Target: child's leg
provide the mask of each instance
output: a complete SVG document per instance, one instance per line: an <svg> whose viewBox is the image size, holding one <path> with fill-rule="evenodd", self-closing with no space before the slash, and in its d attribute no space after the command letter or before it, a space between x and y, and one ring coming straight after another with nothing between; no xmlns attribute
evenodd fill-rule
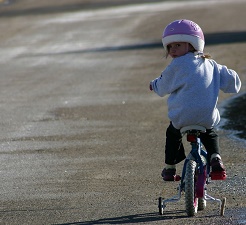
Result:
<svg viewBox="0 0 246 225"><path fill-rule="evenodd" d="M208 159L210 159L215 156L219 157L220 159L219 142L219 138L217 134L214 130L215 129L208 129L207 128L206 133L201 133L200 136L201 141L205 147L206 150L208 155Z"/></svg>
<svg viewBox="0 0 246 225"><path fill-rule="evenodd" d="M215 129L207 129L206 133L202 133L200 136L202 142L205 147L208 154L208 159L210 159L211 164L212 168L212 172L226 171L225 170L225 169L221 159L219 148L219 138L217 134L214 130Z"/></svg>
<svg viewBox="0 0 246 225"><path fill-rule="evenodd" d="M165 167L162 172L162 176L165 181L172 181L175 179L176 171L176 164L185 159L184 147L183 146L182 141L182 137L179 130L173 127L172 123L171 122L168 128L167 127L166 136L165 156Z"/></svg>
<svg viewBox="0 0 246 225"><path fill-rule="evenodd" d="M186 158L184 148L182 142L182 137L179 130L173 127L172 123L171 122L168 128L167 127L166 136L165 155L165 163L168 165L174 165L180 162Z"/></svg>

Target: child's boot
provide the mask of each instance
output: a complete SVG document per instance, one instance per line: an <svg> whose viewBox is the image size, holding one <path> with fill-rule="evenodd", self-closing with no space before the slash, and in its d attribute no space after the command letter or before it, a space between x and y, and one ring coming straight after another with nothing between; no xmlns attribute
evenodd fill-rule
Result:
<svg viewBox="0 0 246 225"><path fill-rule="evenodd" d="M211 162L210 164L212 169L210 175L212 180L225 180L227 176L226 173L225 168L221 159L220 155L216 154L213 154L211 158Z"/></svg>
<svg viewBox="0 0 246 225"><path fill-rule="evenodd" d="M180 176L176 175L176 166L174 165L166 165L161 174L162 177L164 181L176 181L180 180Z"/></svg>

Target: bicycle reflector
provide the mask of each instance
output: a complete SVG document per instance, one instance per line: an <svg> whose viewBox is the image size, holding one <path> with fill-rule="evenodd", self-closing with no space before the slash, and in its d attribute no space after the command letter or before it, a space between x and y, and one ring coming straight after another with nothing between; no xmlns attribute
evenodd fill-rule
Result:
<svg viewBox="0 0 246 225"><path fill-rule="evenodd" d="M197 142L197 135L195 134L189 133L191 134L187 134L187 141L190 142Z"/></svg>

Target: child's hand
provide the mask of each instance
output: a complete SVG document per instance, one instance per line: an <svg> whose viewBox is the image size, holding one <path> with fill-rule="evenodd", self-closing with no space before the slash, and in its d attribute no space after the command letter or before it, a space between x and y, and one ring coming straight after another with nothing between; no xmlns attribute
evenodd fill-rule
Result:
<svg viewBox="0 0 246 225"><path fill-rule="evenodd" d="M150 82L149 87L150 91L153 91L152 84Z"/></svg>

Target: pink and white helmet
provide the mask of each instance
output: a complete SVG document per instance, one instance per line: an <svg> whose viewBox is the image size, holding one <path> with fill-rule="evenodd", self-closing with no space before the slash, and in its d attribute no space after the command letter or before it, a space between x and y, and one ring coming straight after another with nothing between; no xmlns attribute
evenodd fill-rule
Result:
<svg viewBox="0 0 246 225"><path fill-rule="evenodd" d="M164 30L162 37L162 42L165 50L167 51L167 45L174 42L187 42L191 44L195 49L195 50L199 52L203 52L205 43L204 36L202 29L194 22L189 20L183 19L181 20L177 20L170 23Z"/></svg>

